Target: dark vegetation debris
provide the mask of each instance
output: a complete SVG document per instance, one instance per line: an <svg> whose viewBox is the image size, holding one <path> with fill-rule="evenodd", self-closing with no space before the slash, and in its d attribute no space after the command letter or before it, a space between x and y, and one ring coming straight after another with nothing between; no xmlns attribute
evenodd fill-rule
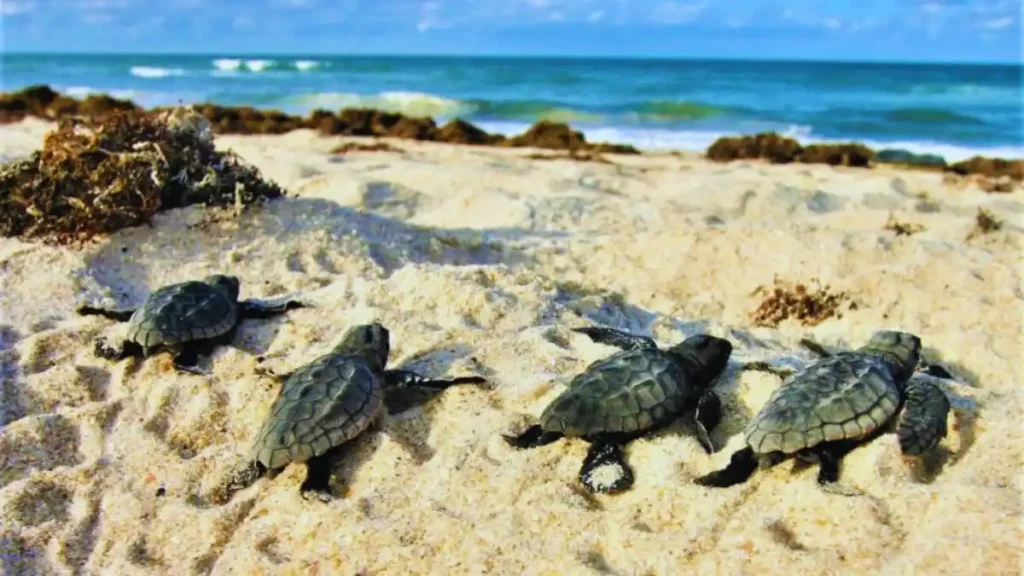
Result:
<svg viewBox="0 0 1024 576"><path fill-rule="evenodd" d="M490 133L464 120L454 119L439 127L432 118L408 116L400 113L363 108L346 108L336 112L319 109L302 118L275 110L262 110L247 106L232 107L200 102L193 109L208 119L215 134L280 134L302 128L315 130L323 135L337 135L383 137L483 146L528 147L575 151L590 151L598 153L639 154L638 150L631 145L587 142L583 134L562 123L539 121L522 134L511 137ZM118 111L138 116L147 112L132 102L103 95L92 95L80 100L58 93L47 86L31 86L16 92L0 94L0 123L16 122L29 115L53 121L68 116L106 117ZM155 108L148 112L166 112L168 108Z"/></svg>
<svg viewBox="0 0 1024 576"><path fill-rule="evenodd" d="M119 110L93 117L66 116L59 119L57 128L46 133L42 147L26 159L0 167L0 235L7 237L38 238L50 243L65 244L87 241L95 236L150 222L156 212L196 204L242 208L284 195L283 190L230 152L216 151L206 118L184 107L159 114L146 114Z"/></svg>
<svg viewBox="0 0 1024 576"><path fill-rule="evenodd" d="M773 163L816 163L840 166L867 167L879 162L941 170L961 176L979 176L1007 181L1024 181L1024 159L1011 160L978 156L948 165L941 157L933 155L919 155L901 150L882 150L877 153L868 147L858 143L814 144L803 146L794 139L774 133L758 133L760 134L718 138L708 149L706 154L709 159L720 162L749 159L763 159ZM1006 183L994 188L1007 188Z"/></svg>
<svg viewBox="0 0 1024 576"><path fill-rule="evenodd" d="M896 236L911 235L924 231L925 227L921 224L901 221L891 215L884 226L884 230L889 230L895 232Z"/></svg>
<svg viewBox="0 0 1024 576"><path fill-rule="evenodd" d="M842 319L842 310L845 303L846 309L853 310L857 307L845 292L832 292L828 286L821 286L817 279L813 280L814 288L801 283L794 284L782 281L776 276L773 287L759 286L752 295L764 294L762 301L752 314L751 319L756 326L775 327L787 319L794 319L806 326L813 326L833 317Z"/></svg>

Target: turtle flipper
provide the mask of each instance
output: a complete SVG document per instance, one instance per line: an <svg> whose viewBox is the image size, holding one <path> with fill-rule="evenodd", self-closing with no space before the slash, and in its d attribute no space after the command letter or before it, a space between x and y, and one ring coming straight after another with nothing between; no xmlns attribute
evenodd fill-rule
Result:
<svg viewBox="0 0 1024 576"><path fill-rule="evenodd" d="M618 442L599 439L591 444L578 475L579 479L591 493L613 493L628 490L634 483L633 472L625 459L622 442ZM606 466L613 466L618 468L618 477L610 483L599 483L595 480L594 475L597 469Z"/></svg>
<svg viewBox="0 0 1024 576"><path fill-rule="evenodd" d="M555 432L550 432L544 431L540 425L534 425L517 435L502 435L503 439L510 445L517 448L534 448L546 445L556 441L562 438L562 434Z"/></svg>
<svg viewBox="0 0 1024 576"><path fill-rule="evenodd" d="M746 482L758 468L758 460L752 448L748 446L736 452L731 456L729 464L722 469L697 478L693 481L698 485L723 488Z"/></svg>
<svg viewBox="0 0 1024 576"><path fill-rule="evenodd" d="M842 459L854 446L849 443L837 443L816 451L818 456L819 464L819 473L817 477L817 482L825 492L843 496L861 496L863 492L855 488L839 484L840 467Z"/></svg>
<svg viewBox="0 0 1024 576"><path fill-rule="evenodd" d="M199 375L208 375L208 372L197 365L202 347L194 342L189 342L181 345L172 358L172 363L175 369L181 372Z"/></svg>
<svg viewBox="0 0 1024 576"><path fill-rule="evenodd" d="M257 461L246 461L240 466L233 470L212 492L209 501L215 504L223 504L230 500L235 493L248 487L267 474L267 469ZM202 499L195 499L194 503L202 505L207 503Z"/></svg>
<svg viewBox="0 0 1024 576"><path fill-rule="evenodd" d="M309 307L306 303L293 299L271 302L266 302L253 299L239 301L239 308L243 318L261 319L270 318L284 313L293 309Z"/></svg>
<svg viewBox="0 0 1024 576"><path fill-rule="evenodd" d="M82 315L95 315L102 316L109 319L120 322L125 322L129 320L135 311L134 309L124 310L117 310L83 305L76 309L77 314Z"/></svg>
<svg viewBox="0 0 1024 576"><path fill-rule="evenodd" d="M904 455L915 456L923 454L939 443L947 435L947 416L951 406L946 396L941 389L924 379L911 379L905 390L905 401L896 432L901 451Z"/></svg>
<svg viewBox="0 0 1024 576"><path fill-rule="evenodd" d="M586 335L593 341L599 343L620 348L624 350L633 350L656 349L657 345L653 339L643 336L639 336L615 329L600 327L584 327L580 328L573 328L572 331Z"/></svg>
<svg viewBox="0 0 1024 576"><path fill-rule="evenodd" d="M330 489L331 467L331 463L330 459L323 456L310 458L306 463L307 469L306 478L300 486L300 493L303 498L307 500L317 500L326 503L336 499Z"/></svg>
<svg viewBox="0 0 1024 576"><path fill-rule="evenodd" d="M385 386L389 388L407 388L411 386L439 390L447 388L454 385L473 384L482 384L488 382L483 378L478 376L460 377L449 379L430 379L411 371L403 370L388 370L384 371Z"/></svg>
<svg viewBox="0 0 1024 576"><path fill-rule="evenodd" d="M698 401L695 414L695 424L698 441L708 454L713 454L715 449L710 439L710 433L719 423L721 419L721 401L718 395L711 389L707 389L703 394Z"/></svg>
<svg viewBox="0 0 1024 576"><path fill-rule="evenodd" d="M143 357L145 353L144 349L134 342L122 340L116 344L111 344L107 338L100 337L96 339L94 346L94 355L100 358L112 361L118 361L130 357Z"/></svg>

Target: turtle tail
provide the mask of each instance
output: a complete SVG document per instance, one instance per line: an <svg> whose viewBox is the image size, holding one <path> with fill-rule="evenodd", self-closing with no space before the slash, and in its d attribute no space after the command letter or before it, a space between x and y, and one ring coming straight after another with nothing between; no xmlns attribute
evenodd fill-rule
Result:
<svg viewBox="0 0 1024 576"><path fill-rule="evenodd" d="M905 393L905 401L896 432L901 452L909 456L918 456L935 447L947 434L947 416L951 406L946 396L940 388L923 379L915 379L908 383Z"/></svg>

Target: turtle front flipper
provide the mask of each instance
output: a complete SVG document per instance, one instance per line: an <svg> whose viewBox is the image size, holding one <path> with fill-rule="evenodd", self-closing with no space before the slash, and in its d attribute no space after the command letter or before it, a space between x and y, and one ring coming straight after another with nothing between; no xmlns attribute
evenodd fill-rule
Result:
<svg viewBox="0 0 1024 576"><path fill-rule="evenodd" d="M445 389L453 385L476 384L483 384L487 382L484 378L478 376L460 377L449 379L430 379L411 371L397 370L386 370L384 374L385 386L389 388L406 388L411 386L439 390Z"/></svg>
<svg viewBox="0 0 1024 576"><path fill-rule="evenodd" d="M517 435L502 435L503 439L511 446L522 449L527 448L534 448L546 445L556 441L563 437L561 433L545 431L540 425L533 425Z"/></svg>
<svg viewBox="0 0 1024 576"><path fill-rule="evenodd" d="M123 310L108 309L86 305L83 305L76 309L76 313L83 316L90 315L95 315L102 316L109 319L120 322L127 322L135 312L135 309Z"/></svg>
<svg viewBox="0 0 1024 576"><path fill-rule="evenodd" d="M264 319L273 317L284 313L290 310L309 307L306 303L293 299L271 302L266 302L253 299L247 299L239 302L240 315L245 318L258 319Z"/></svg>
<svg viewBox="0 0 1024 576"><path fill-rule="evenodd" d="M918 456L935 447L947 435L947 415L951 408L949 401L941 389L925 379L915 378L908 383L904 393L905 399L896 432L902 454L910 456Z"/></svg>
<svg viewBox="0 0 1024 576"><path fill-rule="evenodd" d="M610 328L596 327L583 327L581 328L573 328L572 331L586 335L594 342L616 347L626 350L639 350L656 349L657 345L653 339L643 336L636 335Z"/></svg>
<svg viewBox="0 0 1024 576"><path fill-rule="evenodd" d="M635 481L632 470L625 459L622 442L604 439L596 439L591 445L580 469L578 477L584 486L592 493L615 493L630 489ZM609 482L601 478L602 474L599 469L609 467L617 476Z"/></svg>
<svg viewBox="0 0 1024 576"><path fill-rule="evenodd" d="M721 419L721 401L718 395L712 389L707 389L698 400L695 415L695 425L697 438L701 445L708 454L713 454L715 449L710 439L710 432L716 428Z"/></svg>
<svg viewBox="0 0 1024 576"><path fill-rule="evenodd" d="M697 478L693 481L698 485L723 488L746 482L751 477L758 467L758 459L752 448L748 446L732 454L728 465L722 469Z"/></svg>

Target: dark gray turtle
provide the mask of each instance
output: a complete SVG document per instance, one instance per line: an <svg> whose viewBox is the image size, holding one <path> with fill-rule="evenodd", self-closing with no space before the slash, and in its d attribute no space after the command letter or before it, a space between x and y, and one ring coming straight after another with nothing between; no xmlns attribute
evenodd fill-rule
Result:
<svg viewBox="0 0 1024 576"><path fill-rule="evenodd" d="M532 448L545 445L564 437L578 437L591 443L578 476L589 492L617 492L629 489L635 480L622 452L626 443L666 425L686 410L695 410L697 439L708 454L715 451L708 434L720 421L721 403L711 384L725 367L732 351L732 344L727 340L703 334L691 337L666 350L660 350L652 339L607 328L587 327L572 330L586 335L595 342L618 347L623 350L605 359L594 362L570 382L568 388L545 409L536 425L530 427L517 436L503 435L510 445L520 448ZM617 479L607 485L598 485L592 475L595 470L606 465L615 465L622 471Z"/></svg>
<svg viewBox="0 0 1024 576"><path fill-rule="evenodd" d="M910 380L920 360L921 340L916 336L905 332L879 331L860 349L831 354L796 373L773 392L766 404L745 429L745 447L733 454L727 467L696 479L696 483L706 486L725 487L745 482L763 462L772 467L790 456L819 463L818 483L831 491L850 493L837 485L841 458L857 446L877 436L893 418L900 414L896 432L901 450L905 455L920 455L935 446L946 434L946 418L951 405L942 390L925 378Z"/></svg>
<svg viewBox="0 0 1024 576"><path fill-rule="evenodd" d="M268 318L306 305L293 299L271 304L250 300L239 301L239 280L234 276L212 275L200 281L190 281L169 285L152 292L140 308L124 310L104 309L86 305L78 308L77 312L82 315L99 315L116 321L129 323L125 337L118 345L110 345L105 337L97 339L94 351L97 356L116 361L130 356L147 357L163 349L172 351L174 367L180 371L200 374L205 372L196 365L200 355L209 355L215 346L228 344L240 322L243 318Z"/></svg>
<svg viewBox="0 0 1024 576"><path fill-rule="evenodd" d="M243 466L232 472L214 491L218 502L226 501L236 492L249 486L263 476L274 477L289 464L306 464L307 475L299 490L304 498L315 497L326 502L333 498L329 489L331 457L337 449L365 431L382 411L385 391L390 388L418 387L439 390L455 385L486 383L484 378L476 376L447 379L428 379L408 370L385 370L390 349L389 331L378 323L353 327L331 352L288 374L273 376L283 382L279 392Z"/></svg>

